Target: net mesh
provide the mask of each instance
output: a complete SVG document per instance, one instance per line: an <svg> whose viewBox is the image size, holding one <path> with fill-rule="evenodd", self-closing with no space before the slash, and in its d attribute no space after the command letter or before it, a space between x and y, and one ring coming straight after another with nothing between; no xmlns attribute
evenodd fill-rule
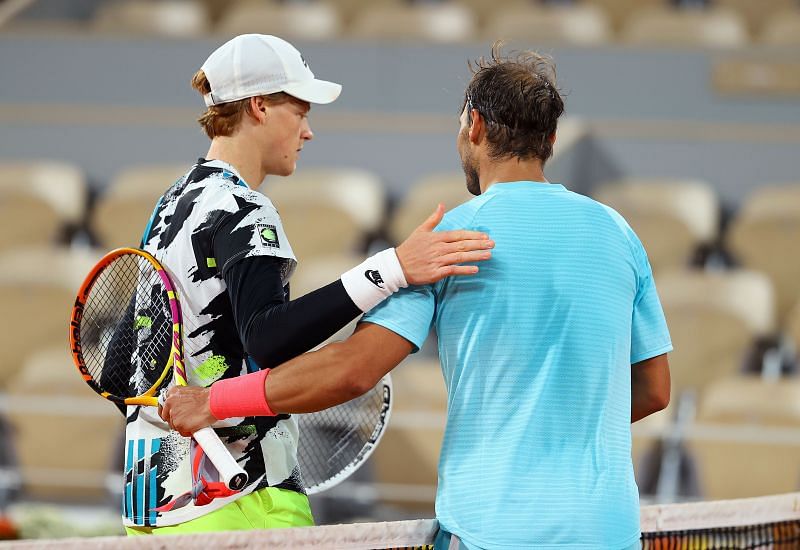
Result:
<svg viewBox="0 0 800 550"><path fill-rule="evenodd" d="M157 271L145 258L131 253L116 258L98 274L87 297L80 324L81 351L85 365L100 390L122 398L143 394L157 382L168 362L172 339L171 315L168 295Z"/></svg>
<svg viewBox="0 0 800 550"><path fill-rule="evenodd" d="M800 492L752 499L642 507L642 548L664 550L710 550L755 549L787 550L800 548ZM206 548L239 549L261 548L302 550L307 549L430 549L439 526L435 520L406 521L282 529L177 535L168 537L108 537L34 541L5 543L3 548L48 548L61 550L102 548L127 549L171 549Z"/></svg>

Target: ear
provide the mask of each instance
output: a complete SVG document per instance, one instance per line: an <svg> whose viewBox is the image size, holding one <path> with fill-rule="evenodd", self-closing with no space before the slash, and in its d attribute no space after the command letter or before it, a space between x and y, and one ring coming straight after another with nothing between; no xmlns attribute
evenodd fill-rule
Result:
<svg viewBox="0 0 800 550"><path fill-rule="evenodd" d="M551 146L552 146L555 144L556 140L556 132L554 131L548 138L550 142Z"/></svg>
<svg viewBox="0 0 800 550"><path fill-rule="evenodd" d="M485 123L481 115L477 109L473 109L471 113L472 122L469 128L469 137L471 143L478 145L482 139L485 128Z"/></svg>
<svg viewBox="0 0 800 550"><path fill-rule="evenodd" d="M268 109L268 105L266 101L263 97L258 96L256 97L251 97L249 100L250 113L258 123L264 123L267 118Z"/></svg>

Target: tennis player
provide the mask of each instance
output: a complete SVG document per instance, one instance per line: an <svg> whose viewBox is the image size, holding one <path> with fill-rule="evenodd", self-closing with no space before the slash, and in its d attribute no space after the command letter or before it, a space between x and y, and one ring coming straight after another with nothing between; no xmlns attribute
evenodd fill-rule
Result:
<svg viewBox="0 0 800 550"><path fill-rule="evenodd" d="M342 86L315 78L301 54L291 44L273 36L249 34L235 37L211 54L191 83L203 96L208 109L199 120L211 140L210 150L159 200L143 238L142 247L159 259L169 272L181 299L184 325L184 354L189 385L203 386L274 366L314 347L397 290L411 284L433 283L445 276L473 274L478 268L456 264L487 259L492 243L482 231L432 232L445 213L442 205L402 244L374 255L327 286L290 302L288 282L297 262L276 210L268 198L253 189L268 175L292 175L302 148L313 136L308 120L310 105L334 102ZM295 419L287 414L270 417L235 417L231 414L214 426L232 454L246 470L252 483L241 493L228 492L196 444L172 431L153 408L127 407L124 523L129 534L190 532L311 525L313 520L296 460L298 429Z"/></svg>
<svg viewBox="0 0 800 550"><path fill-rule="evenodd" d="M551 61L530 51L506 56L496 44L489 59L478 59L466 90L457 142L468 189L477 197L447 213L438 230L463 227L490 232L497 246L477 275L403 289L370 312L349 339L304 355L274 369L201 388L173 388L162 412L173 427L185 433L226 417L315 411L361 394L424 342L432 324L437 331L441 364L448 394L447 423L441 451L436 511L440 526L436 548L558 548L619 550L639 547L639 501L632 468L630 423L668 406L670 383L667 355L672 346L645 250L625 220L610 208L547 180L542 170L551 153L563 107Z"/></svg>

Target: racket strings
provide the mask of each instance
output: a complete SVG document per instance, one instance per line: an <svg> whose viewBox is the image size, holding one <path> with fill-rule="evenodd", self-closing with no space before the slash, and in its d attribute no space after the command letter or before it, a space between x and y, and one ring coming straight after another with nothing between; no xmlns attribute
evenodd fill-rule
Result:
<svg viewBox="0 0 800 550"><path fill-rule="evenodd" d="M298 446L298 458L305 487L311 491L342 473L348 473L360 464L360 456L366 444L372 440L377 427L383 423L381 418L385 402L383 385L379 384L367 393L353 400L317 413L297 415L300 435Z"/></svg>
<svg viewBox="0 0 800 550"><path fill-rule="evenodd" d="M123 398L143 394L155 384L168 363L172 340L172 320L168 295L157 271L145 258L131 254L117 257L99 273L87 297L80 329L83 357L88 371L102 390Z"/></svg>

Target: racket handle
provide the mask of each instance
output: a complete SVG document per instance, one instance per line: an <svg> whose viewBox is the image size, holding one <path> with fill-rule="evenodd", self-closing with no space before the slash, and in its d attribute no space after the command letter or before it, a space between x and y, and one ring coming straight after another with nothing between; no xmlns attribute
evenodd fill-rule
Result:
<svg viewBox="0 0 800 550"><path fill-rule="evenodd" d="M247 484L249 479L247 474L244 470L233 458L214 430L210 427L206 427L194 432L193 437L217 469L225 484L229 489L238 491L244 488Z"/></svg>

